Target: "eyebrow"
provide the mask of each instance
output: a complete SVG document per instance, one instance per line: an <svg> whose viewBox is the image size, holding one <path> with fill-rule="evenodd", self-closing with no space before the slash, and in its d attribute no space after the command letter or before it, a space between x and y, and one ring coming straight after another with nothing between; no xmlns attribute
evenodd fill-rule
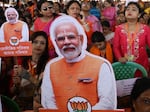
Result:
<svg viewBox="0 0 150 112"><path fill-rule="evenodd" d="M64 34L71 35L77 35L73 32L69 32L67 33L61 33L57 35L57 37L64 36Z"/></svg>

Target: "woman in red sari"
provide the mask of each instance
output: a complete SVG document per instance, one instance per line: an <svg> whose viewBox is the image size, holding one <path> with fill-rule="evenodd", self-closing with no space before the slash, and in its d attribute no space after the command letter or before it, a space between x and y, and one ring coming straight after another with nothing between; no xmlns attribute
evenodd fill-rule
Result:
<svg viewBox="0 0 150 112"><path fill-rule="evenodd" d="M140 7L138 3L136 2L130 2L127 6L127 7L125 11L125 16L127 20L127 22L116 27L115 34L113 42L113 48L114 54L117 60L121 62L132 61L133 61L140 64L144 66L147 71L149 71L149 67L150 67L148 60L148 56L146 50L146 48L147 44L150 48L150 28L146 25L142 24L138 22L138 18L140 14ZM139 76L139 74L136 74L136 76Z"/></svg>

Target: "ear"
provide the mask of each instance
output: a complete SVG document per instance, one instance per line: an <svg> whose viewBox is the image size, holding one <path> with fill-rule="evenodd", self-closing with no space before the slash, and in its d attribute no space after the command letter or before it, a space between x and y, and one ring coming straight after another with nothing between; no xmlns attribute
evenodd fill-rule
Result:
<svg viewBox="0 0 150 112"><path fill-rule="evenodd" d="M136 107L135 103L137 102L133 101L132 102L132 106L134 110Z"/></svg>
<svg viewBox="0 0 150 112"><path fill-rule="evenodd" d="M42 16L42 9L40 9L39 12Z"/></svg>
<svg viewBox="0 0 150 112"><path fill-rule="evenodd" d="M68 12L69 10L67 8L66 12L69 16Z"/></svg>

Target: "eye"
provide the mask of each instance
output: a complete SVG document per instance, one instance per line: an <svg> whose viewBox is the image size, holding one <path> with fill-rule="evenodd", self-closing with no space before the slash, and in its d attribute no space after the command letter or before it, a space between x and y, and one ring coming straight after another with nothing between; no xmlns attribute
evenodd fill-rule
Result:
<svg viewBox="0 0 150 112"><path fill-rule="evenodd" d="M150 105L150 99L149 98L145 98L143 101L145 104Z"/></svg>
<svg viewBox="0 0 150 112"><path fill-rule="evenodd" d="M61 36L63 37L57 37L57 39L55 40L60 41L64 41L65 39L65 37Z"/></svg>
<svg viewBox="0 0 150 112"><path fill-rule="evenodd" d="M43 8L42 10L47 11L47 8Z"/></svg>
<svg viewBox="0 0 150 112"><path fill-rule="evenodd" d="M45 45L46 43L42 41L40 43L41 45Z"/></svg>
<svg viewBox="0 0 150 112"><path fill-rule="evenodd" d="M128 11L131 9L129 8L125 9Z"/></svg>
<svg viewBox="0 0 150 112"><path fill-rule="evenodd" d="M52 9L53 7L52 6L48 6L47 8Z"/></svg>
<svg viewBox="0 0 150 112"><path fill-rule="evenodd" d="M37 44L39 42L35 40L35 41L32 42L35 44Z"/></svg>
<svg viewBox="0 0 150 112"><path fill-rule="evenodd" d="M67 36L69 40L71 40L77 38L73 35L69 35Z"/></svg>

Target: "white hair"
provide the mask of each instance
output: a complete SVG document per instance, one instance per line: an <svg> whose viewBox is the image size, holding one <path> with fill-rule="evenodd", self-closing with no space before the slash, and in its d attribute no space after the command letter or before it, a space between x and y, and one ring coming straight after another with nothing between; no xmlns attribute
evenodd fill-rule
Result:
<svg viewBox="0 0 150 112"><path fill-rule="evenodd" d="M6 9L5 12L5 16L7 21L9 21L7 15L8 12L15 12L17 16L16 18L16 22L18 20L19 16L19 15L16 9L12 7L10 7Z"/></svg>
<svg viewBox="0 0 150 112"><path fill-rule="evenodd" d="M82 35L83 36L82 51L85 50L86 50L87 46L87 37L84 29L82 25L74 18L68 15L63 15L57 18L52 22L50 30L50 34L51 40L55 48L56 52L59 56L63 56L62 55L59 50L55 40L56 36L56 30L57 26L62 25L64 24L62 23L71 23L76 27L78 34L78 35Z"/></svg>

